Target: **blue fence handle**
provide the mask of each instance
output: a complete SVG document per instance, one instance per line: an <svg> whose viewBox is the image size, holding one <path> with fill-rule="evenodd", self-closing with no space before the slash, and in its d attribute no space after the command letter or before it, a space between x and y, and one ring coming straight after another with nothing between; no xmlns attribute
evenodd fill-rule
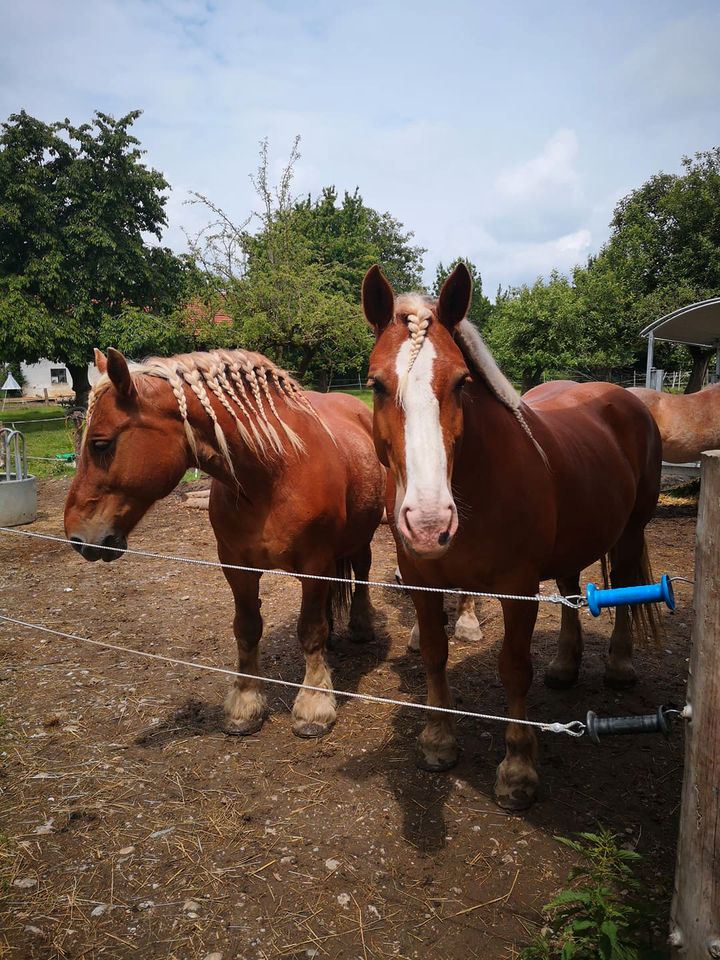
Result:
<svg viewBox="0 0 720 960"><path fill-rule="evenodd" d="M599 616L601 609L606 607L631 605L643 603L664 602L670 610L675 610L675 599L671 581L669 575L664 574L659 583L612 589L599 589L593 583L588 583L586 589L586 596L588 607L594 616Z"/></svg>

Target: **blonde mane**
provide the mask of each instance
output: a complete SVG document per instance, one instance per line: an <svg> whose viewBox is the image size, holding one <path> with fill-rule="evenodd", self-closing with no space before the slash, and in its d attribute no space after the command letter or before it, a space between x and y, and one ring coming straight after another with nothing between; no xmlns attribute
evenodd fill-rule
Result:
<svg viewBox="0 0 720 960"><path fill-rule="evenodd" d="M188 418L186 387L192 390L212 424L220 452L231 472L235 476L226 435L210 401L211 393L231 417L241 438L249 448L265 459L286 454L284 440L289 441L292 449L298 455L305 452L303 441L282 417L282 405L286 404L311 416L334 439L332 433L310 403L301 387L284 371L260 354L237 350L214 350L172 356L167 358L151 357L130 369L133 382L140 395L146 392L153 378L167 381L176 399L189 445L197 462L198 457L196 437ZM89 425L96 399L111 385L108 376L103 375L90 394L86 421ZM276 401L281 401L280 410Z"/></svg>
<svg viewBox="0 0 720 960"><path fill-rule="evenodd" d="M533 434L523 413L521 396L500 369L477 329L467 319L463 319L455 328L454 338L461 350L472 372L481 378L490 391L514 416L541 456L546 466L550 469L547 455Z"/></svg>
<svg viewBox="0 0 720 960"><path fill-rule="evenodd" d="M431 307L432 300L420 294L405 294L397 297L395 306L396 312L403 316L407 316L407 326L412 343L407 368L399 379L396 394L396 398L398 405L402 406L409 375L425 339L433 315Z"/></svg>
<svg viewBox="0 0 720 960"><path fill-rule="evenodd" d="M500 369L478 331L466 318L455 327L454 338L472 372L480 377L495 398L511 412L540 454L549 470L549 462L543 449L534 436L524 415L520 395ZM426 337L430 324L434 318L433 309L438 302L424 295L415 293L400 295L395 302L395 316L407 317L408 332L412 343L407 368L399 379L396 394L397 404L402 406L408 377Z"/></svg>

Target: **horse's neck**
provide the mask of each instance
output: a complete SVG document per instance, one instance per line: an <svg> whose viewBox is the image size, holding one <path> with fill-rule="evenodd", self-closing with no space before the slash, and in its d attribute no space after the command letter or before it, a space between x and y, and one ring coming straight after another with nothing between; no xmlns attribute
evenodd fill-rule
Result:
<svg viewBox="0 0 720 960"><path fill-rule="evenodd" d="M258 422L252 425L243 413L238 416L250 439L242 435L235 419L213 395L209 398L227 447L231 469L215 429L215 422L188 389L188 421L196 439L197 460L199 468L215 479L231 486L239 485L252 502L268 494L290 467L296 456L289 440L274 416L270 418L270 423L282 445L282 451L275 450ZM305 416L290 410L283 410L283 418L290 426L299 427L307 434L307 424L301 426L295 421ZM259 433L263 438L262 442L257 439ZM312 437L307 444L312 447Z"/></svg>
<svg viewBox="0 0 720 960"><path fill-rule="evenodd" d="M248 495L267 489L270 480L283 470L284 463L283 458L277 455L263 455L240 434L236 422L228 412L211 397L211 403L216 415L218 425L225 438L231 466L229 464L217 435L214 422L199 404L188 401L188 420L196 441L197 466L210 476L230 486L240 485Z"/></svg>
<svg viewBox="0 0 720 960"><path fill-rule="evenodd" d="M464 406L464 439L468 437L471 441L484 447L500 446L507 439L505 433L509 430L524 433L522 426L511 410L501 402L482 380L476 380L466 389L468 393L468 401Z"/></svg>

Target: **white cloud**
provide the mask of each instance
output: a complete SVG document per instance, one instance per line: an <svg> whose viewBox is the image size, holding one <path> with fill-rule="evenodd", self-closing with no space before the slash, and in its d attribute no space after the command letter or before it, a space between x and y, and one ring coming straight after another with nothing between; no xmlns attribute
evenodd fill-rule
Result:
<svg viewBox="0 0 720 960"><path fill-rule="evenodd" d="M537 154L529 159L500 171L495 180L487 222L496 239L512 242L521 241L542 243L578 229L587 215L588 211L582 177L578 168L579 148L578 138L574 130L563 128L556 131L545 143Z"/></svg>
<svg viewBox="0 0 720 960"><path fill-rule="evenodd" d="M281 0L96 0L27 0L4 6L0 58L0 119L21 108L43 119L85 121L95 108L119 115L139 106L146 111L134 130L147 150L146 162L163 172L172 185L166 242L183 249L182 225L193 231L202 224L199 209L182 205L189 189L205 193L241 222L255 204L248 175L256 170L258 140L270 136L273 169L282 166L296 132L303 136L295 186L298 193L317 192L325 185L360 190L366 202L399 218L425 248L428 280L438 260L467 254L480 266L487 291L579 262L603 239L612 198L697 148L717 127L717 63L717 14L684 14L674 54L676 12L654 8L628 14L626 5L579 5L572 17L550 5L542 18L543 40L539 43L537 13L533 0L519 0L511 6L459 0L441 15L432 0L367 0L362 4L340 4L326 0L294 4ZM692 120L673 118L655 139L644 135L648 100L655 90L658 108L679 89L693 98ZM625 109L628 123L614 125L610 118Z"/></svg>
<svg viewBox="0 0 720 960"><path fill-rule="evenodd" d="M511 202L536 203L545 199L549 193L568 192L576 198L581 192L580 176L576 168L576 162L578 154L578 138L572 129L560 129L547 141L538 155L503 172L497 177L495 187L500 198Z"/></svg>
<svg viewBox="0 0 720 960"><path fill-rule="evenodd" d="M483 288L486 295L494 298L499 283L504 287L519 285L524 282L532 283L539 276L548 276L553 269L569 274L576 265L584 263L593 249L593 235L589 229L583 227L575 231L543 242L521 241L499 241L482 229L469 229L466 234L468 242L459 249L475 263L480 265L483 279Z"/></svg>

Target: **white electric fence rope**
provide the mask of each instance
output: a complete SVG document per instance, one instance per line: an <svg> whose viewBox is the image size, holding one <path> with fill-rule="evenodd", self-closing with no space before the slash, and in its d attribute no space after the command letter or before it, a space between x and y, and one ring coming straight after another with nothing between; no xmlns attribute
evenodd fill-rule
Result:
<svg viewBox="0 0 720 960"><path fill-rule="evenodd" d="M585 731L585 724L581 721L573 721L564 724L558 722L546 723L505 717L381 697L373 695L327 688L235 671L202 663L198 663L125 647L108 641L101 641L53 629L37 624L0 614L0 620L28 629L34 629L51 635L117 651L131 655L205 671L301 690L323 693L391 706L413 709L476 719L536 727L545 732L562 733L575 737L581 737Z"/></svg>
<svg viewBox="0 0 720 960"><path fill-rule="evenodd" d="M102 550L160 560L267 575L328 582L355 584L404 591L439 593L488 599L513 600L559 604L575 609L580 609L586 606L586 601L581 596L571 596L567 597L557 594L518 595L514 594L484 592L453 588L444 588L404 584L381 581L345 578L247 566L193 558L162 554L128 548L122 550L116 547L91 544L93 549ZM66 538L53 535L18 530L6 527L0 527L1 533L63 543L73 546L72 542Z"/></svg>

